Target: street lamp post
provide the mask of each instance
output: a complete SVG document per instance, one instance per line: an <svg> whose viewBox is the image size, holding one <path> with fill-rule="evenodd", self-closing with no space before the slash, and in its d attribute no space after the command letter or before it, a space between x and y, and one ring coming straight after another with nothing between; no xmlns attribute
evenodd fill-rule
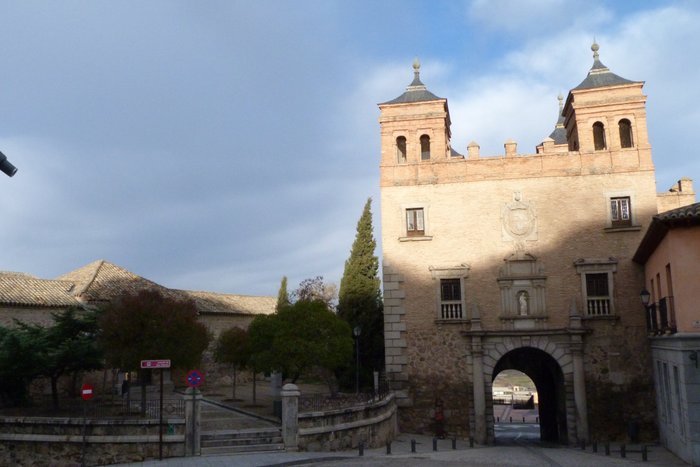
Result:
<svg viewBox="0 0 700 467"><path fill-rule="evenodd" d="M361 326L355 326L353 330L353 335L355 339L356 355L356 394L359 394L359 337L361 333Z"/></svg>

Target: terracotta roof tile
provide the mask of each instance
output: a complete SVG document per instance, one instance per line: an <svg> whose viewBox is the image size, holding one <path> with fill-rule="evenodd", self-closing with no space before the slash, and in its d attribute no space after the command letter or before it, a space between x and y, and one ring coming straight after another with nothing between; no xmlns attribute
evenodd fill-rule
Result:
<svg viewBox="0 0 700 467"><path fill-rule="evenodd" d="M276 297L268 296L251 296L170 289L146 279L112 263L102 260L98 260L61 276L54 280L44 280L20 273L0 273L0 304L13 304L29 306L61 306L80 305L81 302L95 304L106 303L122 295L136 293L143 290L156 290L168 297L183 300L193 300L200 313L244 314L249 315L274 313L276 305Z"/></svg>
<svg viewBox="0 0 700 467"><path fill-rule="evenodd" d="M276 297L268 296L251 296L227 294L221 294L209 292L195 291L181 291L194 298L197 306L201 313L214 313L257 314L269 314L274 313L277 301Z"/></svg>
<svg viewBox="0 0 700 467"><path fill-rule="evenodd" d="M0 272L0 304L16 306L55 307L80 306L80 302L71 294L75 287L74 282L59 280L45 280L36 278L26 274L16 273Z"/></svg>

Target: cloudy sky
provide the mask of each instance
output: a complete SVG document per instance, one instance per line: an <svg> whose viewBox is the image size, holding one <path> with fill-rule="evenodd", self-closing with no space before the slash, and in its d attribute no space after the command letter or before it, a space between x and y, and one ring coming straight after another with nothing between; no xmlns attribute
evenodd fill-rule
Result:
<svg viewBox="0 0 700 467"><path fill-rule="evenodd" d="M288 275L292 289L304 278L322 275L329 282L339 283L365 199L374 198L375 236L380 237L378 194L379 133L377 104L400 95L412 78L412 60L421 59L421 78L432 92L449 100L454 148L463 154L472 139L480 144L482 156L502 154L504 140L515 138L520 152L528 153L552 131L557 113L557 96L582 82L593 61L590 46L595 36L603 63L623 78L646 81L648 124L657 172L657 190L666 191L680 176L690 176L700 187L700 161L696 139L700 129L700 3L691 1L603 1L599 0L349 1L60 1L0 0L0 149L19 170L13 179L0 174L0 270L19 271L48 279L103 258L168 287L246 294L276 295L282 275Z"/></svg>

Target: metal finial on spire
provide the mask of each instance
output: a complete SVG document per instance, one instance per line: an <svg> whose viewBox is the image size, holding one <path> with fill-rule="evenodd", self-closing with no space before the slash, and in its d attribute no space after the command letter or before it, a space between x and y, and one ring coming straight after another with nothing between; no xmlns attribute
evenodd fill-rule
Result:
<svg viewBox="0 0 700 467"><path fill-rule="evenodd" d="M420 63L418 58L416 57L414 60L413 64L414 74L414 81L417 80L419 80L420 68Z"/></svg>
<svg viewBox="0 0 700 467"><path fill-rule="evenodd" d="M598 51L600 47L599 46L596 42L594 37L594 41L591 47L591 49L594 53L593 56L594 60L597 60L599 57Z"/></svg>

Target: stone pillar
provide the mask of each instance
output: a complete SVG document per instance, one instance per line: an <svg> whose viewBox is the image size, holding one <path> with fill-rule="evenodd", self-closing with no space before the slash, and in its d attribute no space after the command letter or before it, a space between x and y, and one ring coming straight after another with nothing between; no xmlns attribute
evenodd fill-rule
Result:
<svg viewBox="0 0 700 467"><path fill-rule="evenodd" d="M572 332L577 332L570 336L570 349L573 361L573 376L574 398L576 414L576 435L579 441L584 440L588 442L589 438L587 416L587 400L585 384L585 376L583 358L583 330L581 317L577 310L576 300L572 298L569 314L569 327Z"/></svg>
<svg viewBox="0 0 700 467"><path fill-rule="evenodd" d="M473 392L475 420L475 438L478 444L486 444L488 440L487 435L485 386L483 372L483 351L481 345L481 337L477 336L472 336L473 385Z"/></svg>
<svg viewBox="0 0 700 467"><path fill-rule="evenodd" d="M201 435L201 418L202 406L201 401L203 397L200 391L195 388L188 388L183 396L185 403L185 417L186 421L185 440L185 456L197 456L201 455L201 445L200 441Z"/></svg>
<svg viewBox="0 0 700 467"><path fill-rule="evenodd" d="M572 338L580 341L571 345L571 350L573 361L574 396L576 411L576 427L577 437L579 441L583 440L588 441L589 437L588 430L586 393L585 382L583 358L582 345L580 336L572 336Z"/></svg>
<svg viewBox="0 0 700 467"><path fill-rule="evenodd" d="M298 387L293 384L289 383L284 385L281 392L282 400L282 435L286 451L298 451L298 433L299 429L298 422L298 401L300 394Z"/></svg>
<svg viewBox="0 0 700 467"><path fill-rule="evenodd" d="M282 415L281 410L282 412L281 394L283 378L281 372L272 372L270 376L270 387L269 392L273 402L273 413L275 417L279 417L281 419Z"/></svg>

